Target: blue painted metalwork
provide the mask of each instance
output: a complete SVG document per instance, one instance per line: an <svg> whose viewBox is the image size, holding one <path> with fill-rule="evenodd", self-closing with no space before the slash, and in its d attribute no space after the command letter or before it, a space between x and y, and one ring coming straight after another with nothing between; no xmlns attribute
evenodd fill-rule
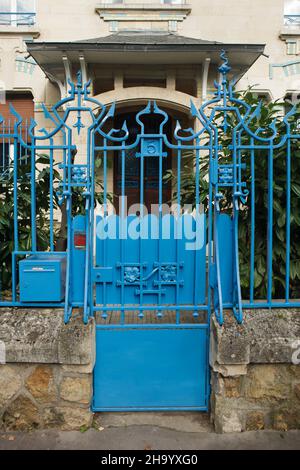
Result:
<svg viewBox="0 0 300 470"><path fill-rule="evenodd" d="M291 215L291 177L293 157L291 143L299 139L300 135L292 133L289 119L294 109L284 118L285 134L277 132L276 122L268 129L251 130L261 111L260 105L254 112L249 105L238 98L227 78L231 70L224 52L220 69L221 81L217 83L214 97L199 108L191 103L191 116L200 124L200 130L182 129L179 122L171 139L165 131L169 115L154 102L149 102L135 117L139 131L135 139L131 138L126 122L117 130L112 123L116 114L116 105L107 107L90 97L89 83L83 83L79 73L76 84L69 82L69 95L50 109L42 106L50 130L38 129L34 120L26 124L12 107L12 120L0 121L0 186L13 185L14 214L12 268L12 289L10 298L2 299L0 305L22 306L26 305L65 306L65 322L71 319L73 307L82 307L84 322L88 322L89 317L99 314L105 330L113 313L120 312L118 325L126 329L129 315L132 327L145 327L146 320L165 328L165 324L160 323L171 309L175 312L174 329L187 325L193 329L203 312L208 316L205 324L209 324L210 314L213 309L220 324L224 322L224 309L230 309L238 322L242 321L243 308L290 306L300 306L300 301L291 297L289 285L290 278L292 235L290 228ZM36 301L35 292L25 304L19 294L20 268L23 257L39 256L41 251L37 231L37 197L36 188L41 168L49 172L49 242L46 255L55 258L55 232L57 215L56 200L65 213L67 236L65 289L63 301L53 302L53 293L42 302ZM283 301L273 298L274 204L274 157L279 148L286 151L286 238L283 248L286 254L285 297ZM258 299L255 294L256 244L256 151L265 151L268 171L267 197L269 210L266 218L268 243L267 282L267 294L265 299ZM251 211L251 233L249 242L249 295L241 295L239 222L242 210L248 204ZM28 166L27 183L30 187L28 199L29 219L31 234L28 244L24 248L20 215L21 171L23 164ZM118 215L111 215L109 177L110 162L115 154L120 155L118 188L121 194ZM183 210L184 192L182 176L188 156L194 169L195 181L194 210L188 214ZM164 214L165 164L170 153L173 157L175 207L168 217ZM128 216L125 200L127 185L134 185L138 195L136 216ZM209 165L208 185L205 216L200 203L205 189L200 186L204 163L208 158ZM157 192L157 212L150 216L145 205L145 190L150 188ZM190 240L187 233L181 239L178 235L183 221L197 232L196 239ZM84 201L79 218L73 218L75 195L79 190ZM139 171L134 180L129 178L128 171L129 159L137 159ZM101 170L102 208L97 207L96 199L97 185L96 175ZM117 222L117 236L98 237L113 221ZM77 139L84 133L86 145L85 154L76 156L78 150ZM145 179L147 165L150 160L157 178L154 182ZM157 131L148 132L147 121L151 117L157 124ZM187 243L200 242L200 248L193 250L186 249ZM85 245L76 245L75 233L85 238ZM223 200L231 201L227 214L223 214ZM39 156L47 154L48 162L37 165ZM130 224L135 228L136 238L128 238ZM224 136L231 140L224 153ZM168 219L170 234L164 237ZM154 235L143 237L150 227ZM55 173L58 169L61 176L58 182ZM188 319L183 312L193 312ZM247 170L251 176L246 184ZM236 121L232 127L232 115Z"/></svg>
<svg viewBox="0 0 300 470"><path fill-rule="evenodd" d="M95 393L93 403L93 411L123 411L124 409L133 411L156 410L184 410L188 411L197 410L207 410L209 402L209 393L207 367L207 332L205 328L185 329L187 328L155 329L155 324L152 328L108 329L97 327L97 360L94 375L94 385Z"/></svg>
<svg viewBox="0 0 300 470"><path fill-rule="evenodd" d="M109 310L126 309L125 305L136 305L139 312L139 318L143 318L143 309L149 305L157 305L157 314L161 316L162 308L170 308L170 305L194 305L195 312L207 307L206 268L206 215L200 214L196 221L193 215L184 215L177 218L171 215L166 215L162 217L163 232L167 228L169 232L160 234L159 217L152 215L142 217L131 216L124 220L114 214L104 219L100 217L96 219L96 234L107 233L105 239L97 238L96 247L96 267L93 271L97 273L94 277L96 285L96 305L112 304L111 299L115 300ZM109 277L99 273L99 267L109 270ZM134 233L134 239L129 238L135 227L140 227L139 233ZM196 298L195 295L195 269L198 274L197 281ZM185 227L185 233L176 240L176 233L179 234ZM198 244L197 251L190 249L193 244ZM121 257L121 248L123 252Z"/></svg>
<svg viewBox="0 0 300 470"><path fill-rule="evenodd" d="M57 256L47 255L47 253L43 253L40 255L32 255L20 261L19 266L20 298L20 302L60 302L64 300L64 295L66 272L66 254L61 255L57 254Z"/></svg>

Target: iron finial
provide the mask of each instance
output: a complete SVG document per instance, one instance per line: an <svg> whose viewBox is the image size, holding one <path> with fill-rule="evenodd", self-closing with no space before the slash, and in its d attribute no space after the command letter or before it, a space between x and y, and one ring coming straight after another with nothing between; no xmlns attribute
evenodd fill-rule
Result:
<svg viewBox="0 0 300 470"><path fill-rule="evenodd" d="M223 63L219 68L219 72L225 77L230 72L231 68L229 65L229 60L226 54L226 51L223 49L221 52L220 57L223 61Z"/></svg>

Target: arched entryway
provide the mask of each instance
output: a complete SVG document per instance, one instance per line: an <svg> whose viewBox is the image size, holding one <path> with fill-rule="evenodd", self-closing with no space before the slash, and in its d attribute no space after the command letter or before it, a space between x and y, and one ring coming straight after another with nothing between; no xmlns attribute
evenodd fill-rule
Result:
<svg viewBox="0 0 300 470"><path fill-rule="evenodd" d="M156 207L159 203L159 158L148 156L143 163L143 168L141 171L141 163L139 158L137 158L138 147L125 150L125 179L124 184L127 204L126 208L128 213L137 213L141 199L148 212L151 212L151 206ZM129 136L125 146L129 146L136 141L137 136L141 134L141 125L136 121L137 115L147 105L147 101L141 101L139 104L123 103L116 106L116 112L113 121L113 125L114 129L121 129L125 121L128 129ZM119 149L118 151L109 152L108 159L108 190L110 193L115 212L119 214L119 202L122 192L122 153ZM172 108L158 102L156 103L162 111L166 112L168 116L168 120L164 126L163 133L170 144L175 143L174 138L174 132L178 120L183 128L190 128L194 126L193 118L189 113L177 108L175 102ZM160 125L163 120L162 115L151 113L142 116L141 121L143 121L145 134L154 135L159 135ZM170 170L176 173L177 167L174 151L165 145L163 150L165 156L162 160L162 169L164 177ZM162 184L162 201L164 205L170 205L172 201L172 181L163 179ZM143 184L141 184L142 172L143 172Z"/></svg>

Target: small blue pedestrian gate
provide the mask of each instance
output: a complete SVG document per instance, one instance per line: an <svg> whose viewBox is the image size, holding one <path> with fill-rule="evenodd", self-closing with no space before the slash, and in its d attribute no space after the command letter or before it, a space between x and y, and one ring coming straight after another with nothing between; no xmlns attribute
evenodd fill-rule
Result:
<svg viewBox="0 0 300 470"><path fill-rule="evenodd" d="M254 108L237 97L227 78L230 68L224 52L220 69L221 80L212 99L198 108L191 103L190 118L199 125L185 129L163 107L152 101L125 118L114 104L107 108L90 96L90 83L83 83L79 73L77 83L69 83L69 96L49 109L42 106L48 129L38 129L35 120L27 124L11 107L12 119L0 122L0 212L2 294L0 307L64 308L65 323L69 322L75 309L80 309L85 324L92 316L96 322L96 363L94 373L94 396L92 406L95 411L122 410L207 410L209 405L209 340L211 313L223 324L225 310L241 324L244 308L300 306L296 289L292 292L289 285L297 262L291 256L294 240L292 208L297 194L293 177L293 166L299 147L299 133L289 122L296 111L294 107L277 125L275 120L266 130L258 126L262 105ZM274 242L277 179L284 180L284 189L279 189L285 215L277 222L286 228L280 249L284 260L281 267L285 281L282 291L275 288L278 276L274 274L274 260L279 248ZM264 245L261 238L257 239L257 211L262 198L268 202L264 221L259 220L261 234L266 237L265 262L259 252ZM266 180L265 195L258 194L256 172L263 164L265 169ZM256 290L263 269L266 281L265 298ZM285 160L285 174L276 174L278 155Z"/></svg>

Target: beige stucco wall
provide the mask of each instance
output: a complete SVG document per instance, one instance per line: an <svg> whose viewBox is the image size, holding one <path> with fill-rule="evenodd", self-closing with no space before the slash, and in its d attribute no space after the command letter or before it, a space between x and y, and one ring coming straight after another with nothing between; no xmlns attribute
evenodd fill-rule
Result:
<svg viewBox="0 0 300 470"><path fill-rule="evenodd" d="M279 37L283 27L284 0L228 0L188 0L191 11L184 20L177 23L178 34L208 40L235 43L266 43L266 53L268 57L262 56L237 85L241 89L254 84L258 90L269 92L274 99L283 97L287 91L297 90L299 88L300 73L285 77L282 69L278 68L274 69L274 76L272 80L268 77L270 65L297 60L297 56L286 55L286 42ZM26 55L23 39L33 36L39 41L73 41L109 35L111 24L101 18L94 8L100 3L95 0L37 0L37 21L34 27L13 27L0 26L0 77L2 89L32 90L37 110L37 119L40 119L38 109L39 103L45 101L49 106L61 97L58 88L47 80L38 67L33 67L32 74L16 70L15 59ZM165 92L157 89L157 99L161 95L172 101L172 93L175 102L182 106L188 104L189 96L180 95L170 88ZM132 25L132 28L149 27L165 29L169 26L160 22L136 22L119 23L119 29ZM105 101L124 99L124 90L120 89L102 98ZM128 3L140 6L144 4L159 6L159 0L128 0ZM143 90L129 91L133 98L145 95ZM144 20L150 12L146 10L142 13Z"/></svg>

